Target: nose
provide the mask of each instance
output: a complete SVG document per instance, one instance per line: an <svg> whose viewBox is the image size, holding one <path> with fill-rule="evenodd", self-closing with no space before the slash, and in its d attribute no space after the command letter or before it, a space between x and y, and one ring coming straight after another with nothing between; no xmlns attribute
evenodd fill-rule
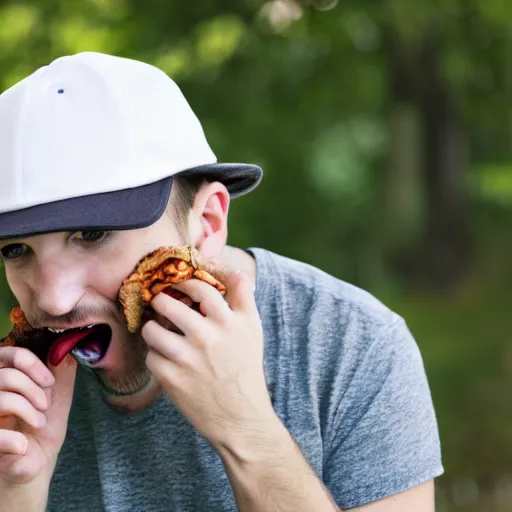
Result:
<svg viewBox="0 0 512 512"><path fill-rule="evenodd" d="M68 265L62 263L58 264L51 262L47 262L40 265L37 274L34 292L35 304L38 309L52 316L56 317L64 315L72 311L85 294L85 286L83 273L76 266Z"/></svg>

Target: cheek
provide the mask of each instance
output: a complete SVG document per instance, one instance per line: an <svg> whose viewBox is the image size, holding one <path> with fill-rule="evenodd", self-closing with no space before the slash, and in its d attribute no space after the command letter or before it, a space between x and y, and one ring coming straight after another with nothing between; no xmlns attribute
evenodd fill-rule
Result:
<svg viewBox="0 0 512 512"><path fill-rule="evenodd" d="M88 262L87 279L90 286L103 296L113 301L117 300L119 291L123 282L134 270L140 259L159 247L164 246L180 245L182 243L176 229L164 216L156 224L148 228L120 234L116 246L102 254L102 257L95 258L93 262Z"/></svg>
<svg viewBox="0 0 512 512"><path fill-rule="evenodd" d="M88 281L93 289L102 296L114 302L116 300L123 281L130 272L125 270L119 265L114 265L110 266L106 265L102 265L91 269L89 271Z"/></svg>
<svg viewBox="0 0 512 512"><path fill-rule="evenodd" d="M11 292L15 297L19 304L23 304L27 301L30 296L30 290L27 284L18 276L14 272L14 274L6 269L5 276L5 280Z"/></svg>

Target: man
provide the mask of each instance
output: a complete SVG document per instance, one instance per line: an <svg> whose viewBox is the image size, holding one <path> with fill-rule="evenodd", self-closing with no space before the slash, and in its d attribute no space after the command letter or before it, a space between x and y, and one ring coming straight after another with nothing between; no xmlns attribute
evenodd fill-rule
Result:
<svg viewBox="0 0 512 512"><path fill-rule="evenodd" d="M97 363L70 354L58 367L46 366L32 353L19 347L0 347L0 511L240 511L244 512L364 510L374 512L433 512L433 479L442 473L437 425L421 357L404 321L366 293L309 266L260 249L243 250L226 246L229 200L255 188L262 176L257 166L217 164L198 121L176 85L164 73L144 63L94 53L85 53L56 60L0 95L0 249L9 285L32 326L55 331L106 323L109 334ZM201 281L191 280L176 287L200 304L202 315L162 293L151 302L160 319L147 322L139 334L129 334L117 298L119 287L141 257L159 247L191 243L205 259L215 260L226 272L226 296ZM174 322L183 335L164 328Z"/></svg>

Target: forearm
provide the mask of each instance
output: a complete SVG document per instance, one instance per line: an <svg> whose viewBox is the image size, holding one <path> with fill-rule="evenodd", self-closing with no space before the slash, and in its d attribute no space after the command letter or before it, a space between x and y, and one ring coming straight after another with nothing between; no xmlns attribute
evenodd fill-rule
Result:
<svg viewBox="0 0 512 512"><path fill-rule="evenodd" d="M41 474L30 482L25 484L15 484L9 485L0 483L0 512L46 512L50 483L50 479L47 474Z"/></svg>
<svg viewBox="0 0 512 512"><path fill-rule="evenodd" d="M39 492L21 488L21 486L11 487L5 488L0 485L0 512L45 512L47 504L48 492Z"/></svg>
<svg viewBox="0 0 512 512"><path fill-rule="evenodd" d="M233 489L238 508L242 512L310 512L314 510L320 512L341 512L328 491L309 465L285 427L280 422L278 427L270 429L262 435L251 435L250 439L233 441L217 450L223 461Z"/></svg>

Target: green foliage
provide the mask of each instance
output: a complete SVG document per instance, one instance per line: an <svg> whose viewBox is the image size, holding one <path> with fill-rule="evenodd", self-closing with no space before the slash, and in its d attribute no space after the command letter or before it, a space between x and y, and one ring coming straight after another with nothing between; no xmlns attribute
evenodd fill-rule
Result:
<svg viewBox="0 0 512 512"><path fill-rule="evenodd" d="M508 208L512 207L512 163L506 163L504 164L492 164L482 165L475 169L472 174L473 182L473 190L474 194L487 201L499 204Z"/></svg>

